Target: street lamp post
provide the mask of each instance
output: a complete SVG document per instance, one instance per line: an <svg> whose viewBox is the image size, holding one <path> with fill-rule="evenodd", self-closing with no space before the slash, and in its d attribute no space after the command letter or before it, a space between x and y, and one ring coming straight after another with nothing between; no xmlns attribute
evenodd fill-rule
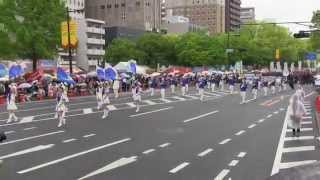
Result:
<svg viewBox="0 0 320 180"><path fill-rule="evenodd" d="M71 44L70 29L70 12L83 12L84 10L85 9L72 10L71 11L67 5L66 9L67 13L67 23L68 39L68 54L69 62L69 66L70 76L73 72L72 61L72 53Z"/></svg>

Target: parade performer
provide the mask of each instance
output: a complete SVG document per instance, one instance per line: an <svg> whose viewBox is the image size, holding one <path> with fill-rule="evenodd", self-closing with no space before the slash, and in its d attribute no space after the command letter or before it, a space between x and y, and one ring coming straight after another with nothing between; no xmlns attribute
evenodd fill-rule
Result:
<svg viewBox="0 0 320 180"><path fill-rule="evenodd" d="M276 92L276 86L275 88L276 84L275 80L272 80L270 84L272 93L273 94L277 93Z"/></svg>
<svg viewBox="0 0 320 180"><path fill-rule="evenodd" d="M165 92L167 84L166 83L165 78L162 78L160 82L160 89L161 99L165 99Z"/></svg>
<svg viewBox="0 0 320 180"><path fill-rule="evenodd" d="M204 89L206 85L206 81L205 77L202 76L199 80L199 89L200 101L204 102L202 101L204 101Z"/></svg>
<svg viewBox="0 0 320 180"><path fill-rule="evenodd" d="M300 132L302 117L306 114L306 110L304 105L303 102L301 102L298 94L294 94L291 99L290 101L290 105L289 107L291 108L292 112L290 115L290 118L288 124L289 127L292 128L293 135L295 136L297 130L297 133L301 133Z"/></svg>
<svg viewBox="0 0 320 180"><path fill-rule="evenodd" d="M215 81L215 77L216 76L212 75L210 80L211 82L211 92L214 92L215 90L216 82Z"/></svg>
<svg viewBox="0 0 320 180"><path fill-rule="evenodd" d="M173 77L171 77L170 81L171 93L175 93L176 79Z"/></svg>
<svg viewBox="0 0 320 180"><path fill-rule="evenodd" d="M232 77L230 77L228 81L229 85L230 94L233 94L234 92L235 79L232 75Z"/></svg>
<svg viewBox="0 0 320 180"><path fill-rule="evenodd" d="M154 96L155 90L156 86L157 88L157 83L155 78L153 77L152 76L151 81L150 90L151 92L150 96Z"/></svg>
<svg viewBox="0 0 320 180"><path fill-rule="evenodd" d="M16 115L15 116L15 111L18 109L16 105L15 101L17 94L17 88L15 83L12 83L9 87L9 91L7 95L7 108L9 115L9 119L8 117L7 123L11 123L13 118L14 121L18 121L18 119Z"/></svg>
<svg viewBox="0 0 320 180"><path fill-rule="evenodd" d="M268 81L267 80L263 80L262 84L264 93L264 96L267 96L268 92Z"/></svg>
<svg viewBox="0 0 320 180"><path fill-rule="evenodd" d="M103 86L102 90L101 99L101 103L100 103L103 109L103 114L102 119L104 119L108 117L109 113L108 105L110 104L109 94L110 92L110 86L108 81L106 81Z"/></svg>
<svg viewBox="0 0 320 180"><path fill-rule="evenodd" d="M246 94L247 86L246 79L242 79L242 82L240 84L240 95L242 99L242 100L240 104L242 104L246 103Z"/></svg>
<svg viewBox="0 0 320 180"><path fill-rule="evenodd" d="M132 93L133 99L136 104L136 112L139 112L140 110L140 104L142 100L141 99L141 83L139 81L135 81L133 84L132 89Z"/></svg>
<svg viewBox="0 0 320 180"><path fill-rule="evenodd" d="M68 110L66 106L66 103L70 101L69 100L65 93L64 94L65 88L62 84L59 88L59 93L57 95L57 99L58 103L56 107L56 110L59 122L58 127L62 127L61 126L66 124L65 114L67 111Z"/></svg>
<svg viewBox="0 0 320 180"><path fill-rule="evenodd" d="M253 83L252 88L253 99L256 100L257 99L258 87L258 79L254 79Z"/></svg>
<svg viewBox="0 0 320 180"><path fill-rule="evenodd" d="M181 89L182 96L185 96L186 92L186 88L187 80L185 77L182 77L180 81Z"/></svg>
<svg viewBox="0 0 320 180"><path fill-rule="evenodd" d="M118 78L116 78L113 83L113 91L115 95L116 100L119 96L119 93L120 83Z"/></svg>
<svg viewBox="0 0 320 180"><path fill-rule="evenodd" d="M98 82L97 83L96 93L97 105L98 103L97 107L98 111L101 107L102 105L101 101L102 103L103 88L102 83Z"/></svg>

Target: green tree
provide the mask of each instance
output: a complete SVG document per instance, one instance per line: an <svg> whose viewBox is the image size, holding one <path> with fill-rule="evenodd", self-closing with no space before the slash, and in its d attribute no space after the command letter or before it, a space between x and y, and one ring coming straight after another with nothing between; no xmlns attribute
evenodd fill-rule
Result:
<svg viewBox="0 0 320 180"><path fill-rule="evenodd" d="M131 59L137 60L139 64L139 61L140 63L142 58L143 60L144 52L138 50L134 42L127 39L122 38L118 38L118 39L113 40L111 44L106 50L106 59L109 63L114 64L115 64L121 61L127 61Z"/></svg>
<svg viewBox="0 0 320 180"><path fill-rule="evenodd" d="M36 70L36 66L38 58L53 58L57 53L57 49L60 45L60 25L63 20L65 20L65 6L64 1L58 0L42 1L44 0L4 0L3 6L10 6L11 9L6 11L2 12L1 17L9 18L6 24L10 27L14 27L14 29L10 28L8 34L13 34L15 41L16 52L18 57L23 58L28 58L33 60L33 69ZM12 1L9 3L7 2Z"/></svg>
<svg viewBox="0 0 320 180"><path fill-rule="evenodd" d="M311 34L310 43L313 50L319 50L320 48L320 31L316 31ZM311 20L315 27L320 30L320 10L318 10L313 13L313 15L312 20Z"/></svg>

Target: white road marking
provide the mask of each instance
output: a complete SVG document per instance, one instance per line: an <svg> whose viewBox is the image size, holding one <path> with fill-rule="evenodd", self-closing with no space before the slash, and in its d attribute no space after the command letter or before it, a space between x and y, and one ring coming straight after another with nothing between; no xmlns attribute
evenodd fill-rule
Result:
<svg viewBox="0 0 320 180"><path fill-rule="evenodd" d="M173 107L169 107L165 108L152 111L141 113L128 116L130 117L130 118L144 115L153 113L158 112L165 111L166 110L173 109Z"/></svg>
<svg viewBox="0 0 320 180"><path fill-rule="evenodd" d="M23 174L37 170L55 164L71 159L76 157L84 155L88 153L96 151L109 147L122 143L126 142L131 140L131 138L127 138L125 139L124 139L117 141L104 145L97 147L84 151L78 153L63 157L59 159L42 164L36 166L23 170L16 172L19 174Z"/></svg>
<svg viewBox="0 0 320 180"><path fill-rule="evenodd" d="M151 149L147 150L141 153L145 154L148 154L155 151L155 149Z"/></svg>
<svg viewBox="0 0 320 180"><path fill-rule="evenodd" d="M286 132L288 121L290 117L289 117L292 110L288 106L285 118L282 129L277 149L276 154L273 165L272 169L271 176L279 172L280 166L281 164L282 154Z"/></svg>
<svg viewBox="0 0 320 180"><path fill-rule="evenodd" d="M270 114L266 117L269 118L270 118L274 115Z"/></svg>
<svg viewBox="0 0 320 180"><path fill-rule="evenodd" d="M305 125L308 124L312 124L312 121L304 121L300 123L303 124Z"/></svg>
<svg viewBox="0 0 320 180"><path fill-rule="evenodd" d="M130 103L126 103L128 106L133 108L136 107L135 103L131 102Z"/></svg>
<svg viewBox="0 0 320 180"><path fill-rule="evenodd" d="M172 144L170 143L165 143L158 146L161 148L163 148L168 146Z"/></svg>
<svg viewBox="0 0 320 180"><path fill-rule="evenodd" d="M300 131L303 132L308 131L312 131L314 129L312 128L301 128ZM287 129L286 132L292 132L292 129Z"/></svg>
<svg viewBox="0 0 320 180"><path fill-rule="evenodd" d="M95 134L87 134L89 135L85 135L82 137L87 138L97 135Z"/></svg>
<svg viewBox="0 0 320 180"><path fill-rule="evenodd" d="M253 124L248 127L250 129L255 127L256 125L257 124Z"/></svg>
<svg viewBox="0 0 320 180"><path fill-rule="evenodd" d="M87 109L83 109L83 113L85 114L89 114L93 113L93 112L92 108L85 108Z"/></svg>
<svg viewBox="0 0 320 180"><path fill-rule="evenodd" d="M247 153L245 152L241 152L236 156L240 158L241 158L245 157Z"/></svg>
<svg viewBox="0 0 320 180"><path fill-rule="evenodd" d="M278 114L279 112L280 111L275 111L274 114Z"/></svg>
<svg viewBox="0 0 320 180"><path fill-rule="evenodd" d="M111 111L117 110L117 108L113 105L108 105L107 108Z"/></svg>
<svg viewBox="0 0 320 180"><path fill-rule="evenodd" d="M107 165L102 168L99 169L85 176L78 179L79 180L81 180L89 178L105 172L121 167L137 161L138 156L131 156L133 157L126 158L122 158Z"/></svg>
<svg viewBox="0 0 320 180"><path fill-rule="evenodd" d="M160 100L166 103L170 103L173 102L167 99L163 99L161 98Z"/></svg>
<svg viewBox="0 0 320 180"><path fill-rule="evenodd" d="M312 117L310 116L306 116L302 117L302 119L312 119Z"/></svg>
<svg viewBox="0 0 320 180"><path fill-rule="evenodd" d="M72 142L78 140L73 138L72 139L68 139L61 142L66 143Z"/></svg>
<svg viewBox="0 0 320 180"><path fill-rule="evenodd" d="M316 160L306 160L304 161L299 161L293 162L281 163L280 165L280 169L286 169L299 166L310 164L317 162Z"/></svg>
<svg viewBox="0 0 320 180"><path fill-rule="evenodd" d="M57 134L63 133L66 131L55 131L57 132L53 132L39 135L35 136L33 136L21 139L10 141L2 143L0 143L0 146L10 144L16 143L29 140L38 138L52 135Z"/></svg>
<svg viewBox="0 0 320 180"><path fill-rule="evenodd" d="M200 98L193 96L189 95L185 95L183 96L188 97L192 99L198 99Z"/></svg>
<svg viewBox="0 0 320 180"><path fill-rule="evenodd" d="M306 98L314 94L316 92L312 92L307 95L304 97Z"/></svg>
<svg viewBox="0 0 320 180"><path fill-rule="evenodd" d="M199 119L210 115L218 113L220 111L214 111L209 113L208 113L197 116L183 121L185 123Z"/></svg>
<svg viewBox="0 0 320 180"><path fill-rule="evenodd" d="M229 166L233 167L237 165L239 161L240 160L232 160L229 164Z"/></svg>
<svg viewBox="0 0 320 180"><path fill-rule="evenodd" d="M222 97L223 95L217 93L213 93L205 92L203 93L206 94L214 96Z"/></svg>
<svg viewBox="0 0 320 180"><path fill-rule="evenodd" d="M271 103L267 104L267 106L271 106L275 104L280 102L280 100L276 100Z"/></svg>
<svg viewBox="0 0 320 180"><path fill-rule="evenodd" d="M234 134L238 136L246 132L245 130L240 130L242 131L236 132L238 133Z"/></svg>
<svg viewBox="0 0 320 180"><path fill-rule="evenodd" d="M185 101L187 99L177 96L174 96L170 97L181 101Z"/></svg>
<svg viewBox="0 0 320 180"><path fill-rule="evenodd" d="M280 108L280 111L284 111L286 109L284 108Z"/></svg>
<svg viewBox="0 0 320 180"><path fill-rule="evenodd" d="M250 99L245 102L248 103L255 100L256 99Z"/></svg>
<svg viewBox="0 0 320 180"><path fill-rule="evenodd" d="M223 145L229 142L230 141L231 141L230 137L229 139L226 139L220 142L220 143L218 144Z"/></svg>
<svg viewBox="0 0 320 180"><path fill-rule="evenodd" d="M208 154L214 150L210 148L198 154L199 157L203 157L207 155Z"/></svg>
<svg viewBox="0 0 320 180"><path fill-rule="evenodd" d="M15 133L15 131L6 131L5 134L10 134Z"/></svg>
<svg viewBox="0 0 320 180"><path fill-rule="evenodd" d="M314 136L302 136L298 137L285 137L285 141L289 141L302 140L313 140L314 138Z"/></svg>
<svg viewBox="0 0 320 180"><path fill-rule="evenodd" d="M306 112L306 115L311 115L311 113L310 112Z"/></svg>
<svg viewBox="0 0 320 180"><path fill-rule="evenodd" d="M25 131L36 129L36 127L31 127L29 128L22 129Z"/></svg>
<svg viewBox="0 0 320 180"><path fill-rule="evenodd" d="M34 117L35 116L30 116L26 117L22 118L22 120L18 123L22 124L23 123L28 123L33 121Z"/></svg>
<svg viewBox="0 0 320 180"><path fill-rule="evenodd" d="M169 172L173 174L179 171L184 168L190 164L189 162L183 162L183 163L179 165L173 169L169 171Z"/></svg>
<svg viewBox="0 0 320 180"><path fill-rule="evenodd" d="M311 151L315 150L315 146L300 146L298 147L293 147L287 148L283 148L283 152L285 153L296 152L307 151Z"/></svg>
<svg viewBox="0 0 320 180"><path fill-rule="evenodd" d="M229 169L224 169L213 179L216 180L223 180L227 175L230 171Z"/></svg>
<svg viewBox="0 0 320 180"><path fill-rule="evenodd" d="M144 100L143 102L147 103L149 105L153 105L158 104L150 100Z"/></svg>
<svg viewBox="0 0 320 180"><path fill-rule="evenodd" d="M45 150L53 147L55 145L53 144L49 144L47 145L41 145L31 148L16 152L11 154L5 155L0 157L0 159L3 159L1 160L5 159L18 156L34 152Z"/></svg>
<svg viewBox="0 0 320 180"><path fill-rule="evenodd" d="M262 119L258 120L259 123L261 123L265 121L265 119Z"/></svg>

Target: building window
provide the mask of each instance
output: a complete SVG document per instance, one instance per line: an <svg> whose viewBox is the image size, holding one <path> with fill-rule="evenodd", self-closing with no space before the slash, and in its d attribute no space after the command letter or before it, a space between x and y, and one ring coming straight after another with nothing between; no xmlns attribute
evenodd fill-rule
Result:
<svg viewBox="0 0 320 180"><path fill-rule="evenodd" d="M121 7L125 7L126 6L125 3L121 3Z"/></svg>
<svg viewBox="0 0 320 180"><path fill-rule="evenodd" d="M105 6L103 5L100 6L101 9L105 9Z"/></svg>
<svg viewBox="0 0 320 180"><path fill-rule="evenodd" d="M139 8L140 4L140 1L137 1L136 3L136 7L137 5Z"/></svg>
<svg viewBox="0 0 320 180"><path fill-rule="evenodd" d="M113 6L110 4L108 4L107 7L109 9Z"/></svg>
<svg viewBox="0 0 320 180"><path fill-rule="evenodd" d="M118 8L119 6L119 4L115 4L115 8Z"/></svg>

